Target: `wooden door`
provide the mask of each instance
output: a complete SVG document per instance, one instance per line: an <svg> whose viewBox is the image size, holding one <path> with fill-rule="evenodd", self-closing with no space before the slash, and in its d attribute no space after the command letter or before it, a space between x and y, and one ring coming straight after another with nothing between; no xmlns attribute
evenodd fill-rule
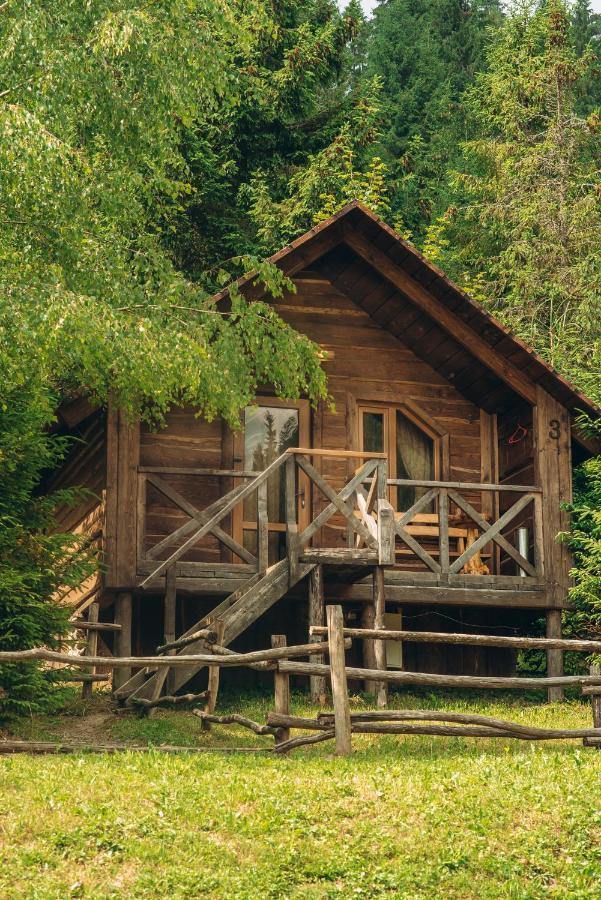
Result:
<svg viewBox="0 0 601 900"><path fill-rule="evenodd" d="M310 413L308 401L286 401L269 397L259 397L256 406L246 408L243 414L243 427L234 437L234 464L236 469L260 472L289 447L309 447L310 433L309 421ZM268 479L269 565L273 564L286 555L285 495L285 468L283 466ZM235 508L233 525L235 538L252 553L257 553L256 510L256 492ZM297 474L296 496L299 531L310 522L310 485L304 473Z"/></svg>

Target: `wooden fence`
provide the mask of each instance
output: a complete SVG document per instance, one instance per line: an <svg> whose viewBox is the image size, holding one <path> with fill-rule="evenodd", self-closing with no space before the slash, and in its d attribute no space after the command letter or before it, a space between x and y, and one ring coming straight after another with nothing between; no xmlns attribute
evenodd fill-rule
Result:
<svg viewBox="0 0 601 900"><path fill-rule="evenodd" d="M573 650L588 653L601 653L601 641L395 631L375 629L345 628L341 605L326 606L327 625L312 628L312 643L287 647L285 635L273 635L271 648L247 653L238 653L219 644L220 623L216 622L202 632L174 642L163 650L185 647L186 643L203 639L207 653L189 655L109 658L93 656L76 656L40 648L30 650L0 652L0 664L42 659L52 664L84 668L99 665L115 668L142 667L150 674L192 664L209 667L208 689L196 694L158 696L153 699L130 698L129 704L149 715L158 707L190 705L206 730L214 724L238 724L260 735L271 735L275 738L274 752L283 753L301 746L334 740L337 755L346 756L352 752L352 734L428 735L501 738L529 740L582 739L586 746L601 748L601 667L593 666L590 675L530 678L458 676L349 667L344 656L353 639L374 640L383 646L383 642L408 640L499 647ZM539 728L485 716L433 710L375 710L356 713L351 711L348 689L348 678L367 680L379 684L395 684L449 688L495 689L523 689L575 686L591 699L593 724L592 728L570 729ZM274 671L275 707L263 725L238 714L220 716L215 713L220 668L233 666ZM320 676L330 681L334 712L323 712L311 719L290 715L290 675ZM24 747L18 742L0 742L0 752L16 752ZM329 656L329 664L297 660L314 655ZM36 752L67 752L64 744L51 750L40 744ZM99 750L106 751L122 749L117 746L103 745ZM291 738L294 729L309 732Z"/></svg>

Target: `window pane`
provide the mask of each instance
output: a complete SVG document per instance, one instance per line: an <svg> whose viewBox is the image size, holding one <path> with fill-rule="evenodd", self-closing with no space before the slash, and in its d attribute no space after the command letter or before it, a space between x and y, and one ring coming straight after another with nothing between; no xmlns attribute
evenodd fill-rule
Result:
<svg viewBox="0 0 601 900"><path fill-rule="evenodd" d="M245 418L244 469L252 471L262 471L288 448L298 446L299 442L299 414L297 409L274 407L246 408ZM284 521L285 511L285 490L284 467L280 467L268 480L268 518L271 523ZM256 520L256 493L244 501L244 520L249 521Z"/></svg>
<svg viewBox="0 0 601 900"><path fill-rule="evenodd" d="M397 410L396 415L396 453L397 477L403 479L426 480L433 480L435 475L434 456L434 441L414 423ZM398 487L397 496L397 507L399 511L408 509L416 500L426 492L427 488Z"/></svg>
<svg viewBox="0 0 601 900"><path fill-rule="evenodd" d="M363 450L370 452L384 452L384 413L368 412L363 413Z"/></svg>

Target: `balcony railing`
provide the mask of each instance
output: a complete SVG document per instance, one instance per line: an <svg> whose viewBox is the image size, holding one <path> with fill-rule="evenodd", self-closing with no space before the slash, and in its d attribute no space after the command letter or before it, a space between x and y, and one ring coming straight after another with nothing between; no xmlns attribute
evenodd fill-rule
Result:
<svg viewBox="0 0 601 900"><path fill-rule="evenodd" d="M204 568L236 570L263 574L271 564L269 539L274 529L285 538L284 550L292 571L301 561L394 566L398 569L431 573L441 584L458 575L517 576L540 580L543 576L541 489L534 486L504 485L387 478L387 460L383 454L291 448L283 453L260 472L218 469L139 467L138 569L145 577L141 586L147 586L175 565L182 574L201 574ZM201 510L166 479L171 475L238 481L237 485ZM159 493L186 522L153 541L146 527L148 487ZM340 489L340 479L326 478L311 461L315 456L348 461L366 460ZM268 496L276 472L280 472L284 486L282 521L270 522ZM208 539L225 548L231 563L189 561L190 551L200 552ZM245 530L251 529L253 541L241 540L232 527L232 513L250 500L256 521L244 521ZM399 487L412 488L417 498L409 510L395 511L389 501ZM346 547L333 546L340 532L347 532ZM515 540L519 528L527 530L528 541ZM309 497L308 509L301 510L300 495ZM301 477L308 486L302 492L298 489Z"/></svg>

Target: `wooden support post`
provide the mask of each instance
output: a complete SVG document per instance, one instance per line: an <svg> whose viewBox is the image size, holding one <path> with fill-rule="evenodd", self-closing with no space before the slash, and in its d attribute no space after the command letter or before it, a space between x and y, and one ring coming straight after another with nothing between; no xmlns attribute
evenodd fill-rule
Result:
<svg viewBox="0 0 601 900"><path fill-rule="evenodd" d="M274 689L275 697L274 701L275 709L275 713L290 716L290 676L286 673L281 672L276 669L274 672ZM274 648L281 648L286 646L287 640L285 635L271 635L271 646ZM275 743L279 744L290 739L290 728L281 728L275 736Z"/></svg>
<svg viewBox="0 0 601 900"><path fill-rule="evenodd" d="M385 590L384 569L381 565L374 568L373 579L374 627L378 630L385 630ZM375 641L374 645L376 669L383 670L387 669L386 648L385 641ZM387 683L381 681L377 683L376 696L376 705L380 708L386 707L388 700L388 690Z"/></svg>
<svg viewBox="0 0 601 900"><path fill-rule="evenodd" d="M164 603L164 644L172 643L176 638L176 620L177 582L176 567L174 564L166 573L166 587ZM172 670L167 670L166 685L166 693L171 696L173 683ZM177 651L170 650L167 655L173 655Z"/></svg>
<svg viewBox="0 0 601 900"><path fill-rule="evenodd" d="M326 607L332 693L334 710L335 726L336 756L347 756L352 752L351 735L351 721L345 662L345 654L343 630L344 622L342 607L338 605Z"/></svg>
<svg viewBox="0 0 601 900"><path fill-rule="evenodd" d="M547 610L546 617L546 638L562 638L562 611L559 609L552 610ZM550 649L546 651L547 653L547 677L559 677L563 675L563 651L559 649ZM562 687L548 687L548 702L561 702L564 698L564 691Z"/></svg>
<svg viewBox="0 0 601 900"><path fill-rule="evenodd" d="M127 592L118 594L115 598L115 622L120 625L120 631L117 633L116 640L117 655L121 657L130 657L132 645L132 594ZM113 690L115 691L128 681L131 677L131 668L118 668L113 670Z"/></svg>
<svg viewBox="0 0 601 900"><path fill-rule="evenodd" d="M219 666L208 666L207 700L205 706L205 712L211 714L215 711L219 687L220 670ZM225 623L219 619L209 623L209 627L216 633L217 638L216 642L219 646L223 646L223 638L225 627ZM201 729L204 731L211 731L211 726L209 722L201 720Z"/></svg>
<svg viewBox="0 0 601 900"><path fill-rule="evenodd" d="M377 669L375 647L375 640L367 638L362 641L363 647L363 666L367 669ZM363 606L360 620L361 628L371 629L375 629L375 612L373 600L370 602L366 602ZM365 680L364 685L364 690L368 693L377 695L378 687L378 683L370 680Z"/></svg>
<svg viewBox="0 0 601 900"><path fill-rule="evenodd" d="M85 655L90 656L96 656L97 652L98 636L98 632L92 629L88 631L86 645ZM97 623L99 618L99 603L95 602L88 607L87 616L88 623ZM82 699L91 699L92 695L93 682L91 680L83 683L82 688ZM89 670L89 674L94 675L96 670L92 666Z"/></svg>
<svg viewBox="0 0 601 900"><path fill-rule="evenodd" d="M317 565L311 571L309 575L308 614L309 626L325 626L324 578L322 565ZM310 693L311 701L322 707L326 705L326 679L322 676L310 676ZM311 655L311 662L320 663L325 662L322 654ZM320 637L311 635L308 639L312 642L318 641Z"/></svg>

